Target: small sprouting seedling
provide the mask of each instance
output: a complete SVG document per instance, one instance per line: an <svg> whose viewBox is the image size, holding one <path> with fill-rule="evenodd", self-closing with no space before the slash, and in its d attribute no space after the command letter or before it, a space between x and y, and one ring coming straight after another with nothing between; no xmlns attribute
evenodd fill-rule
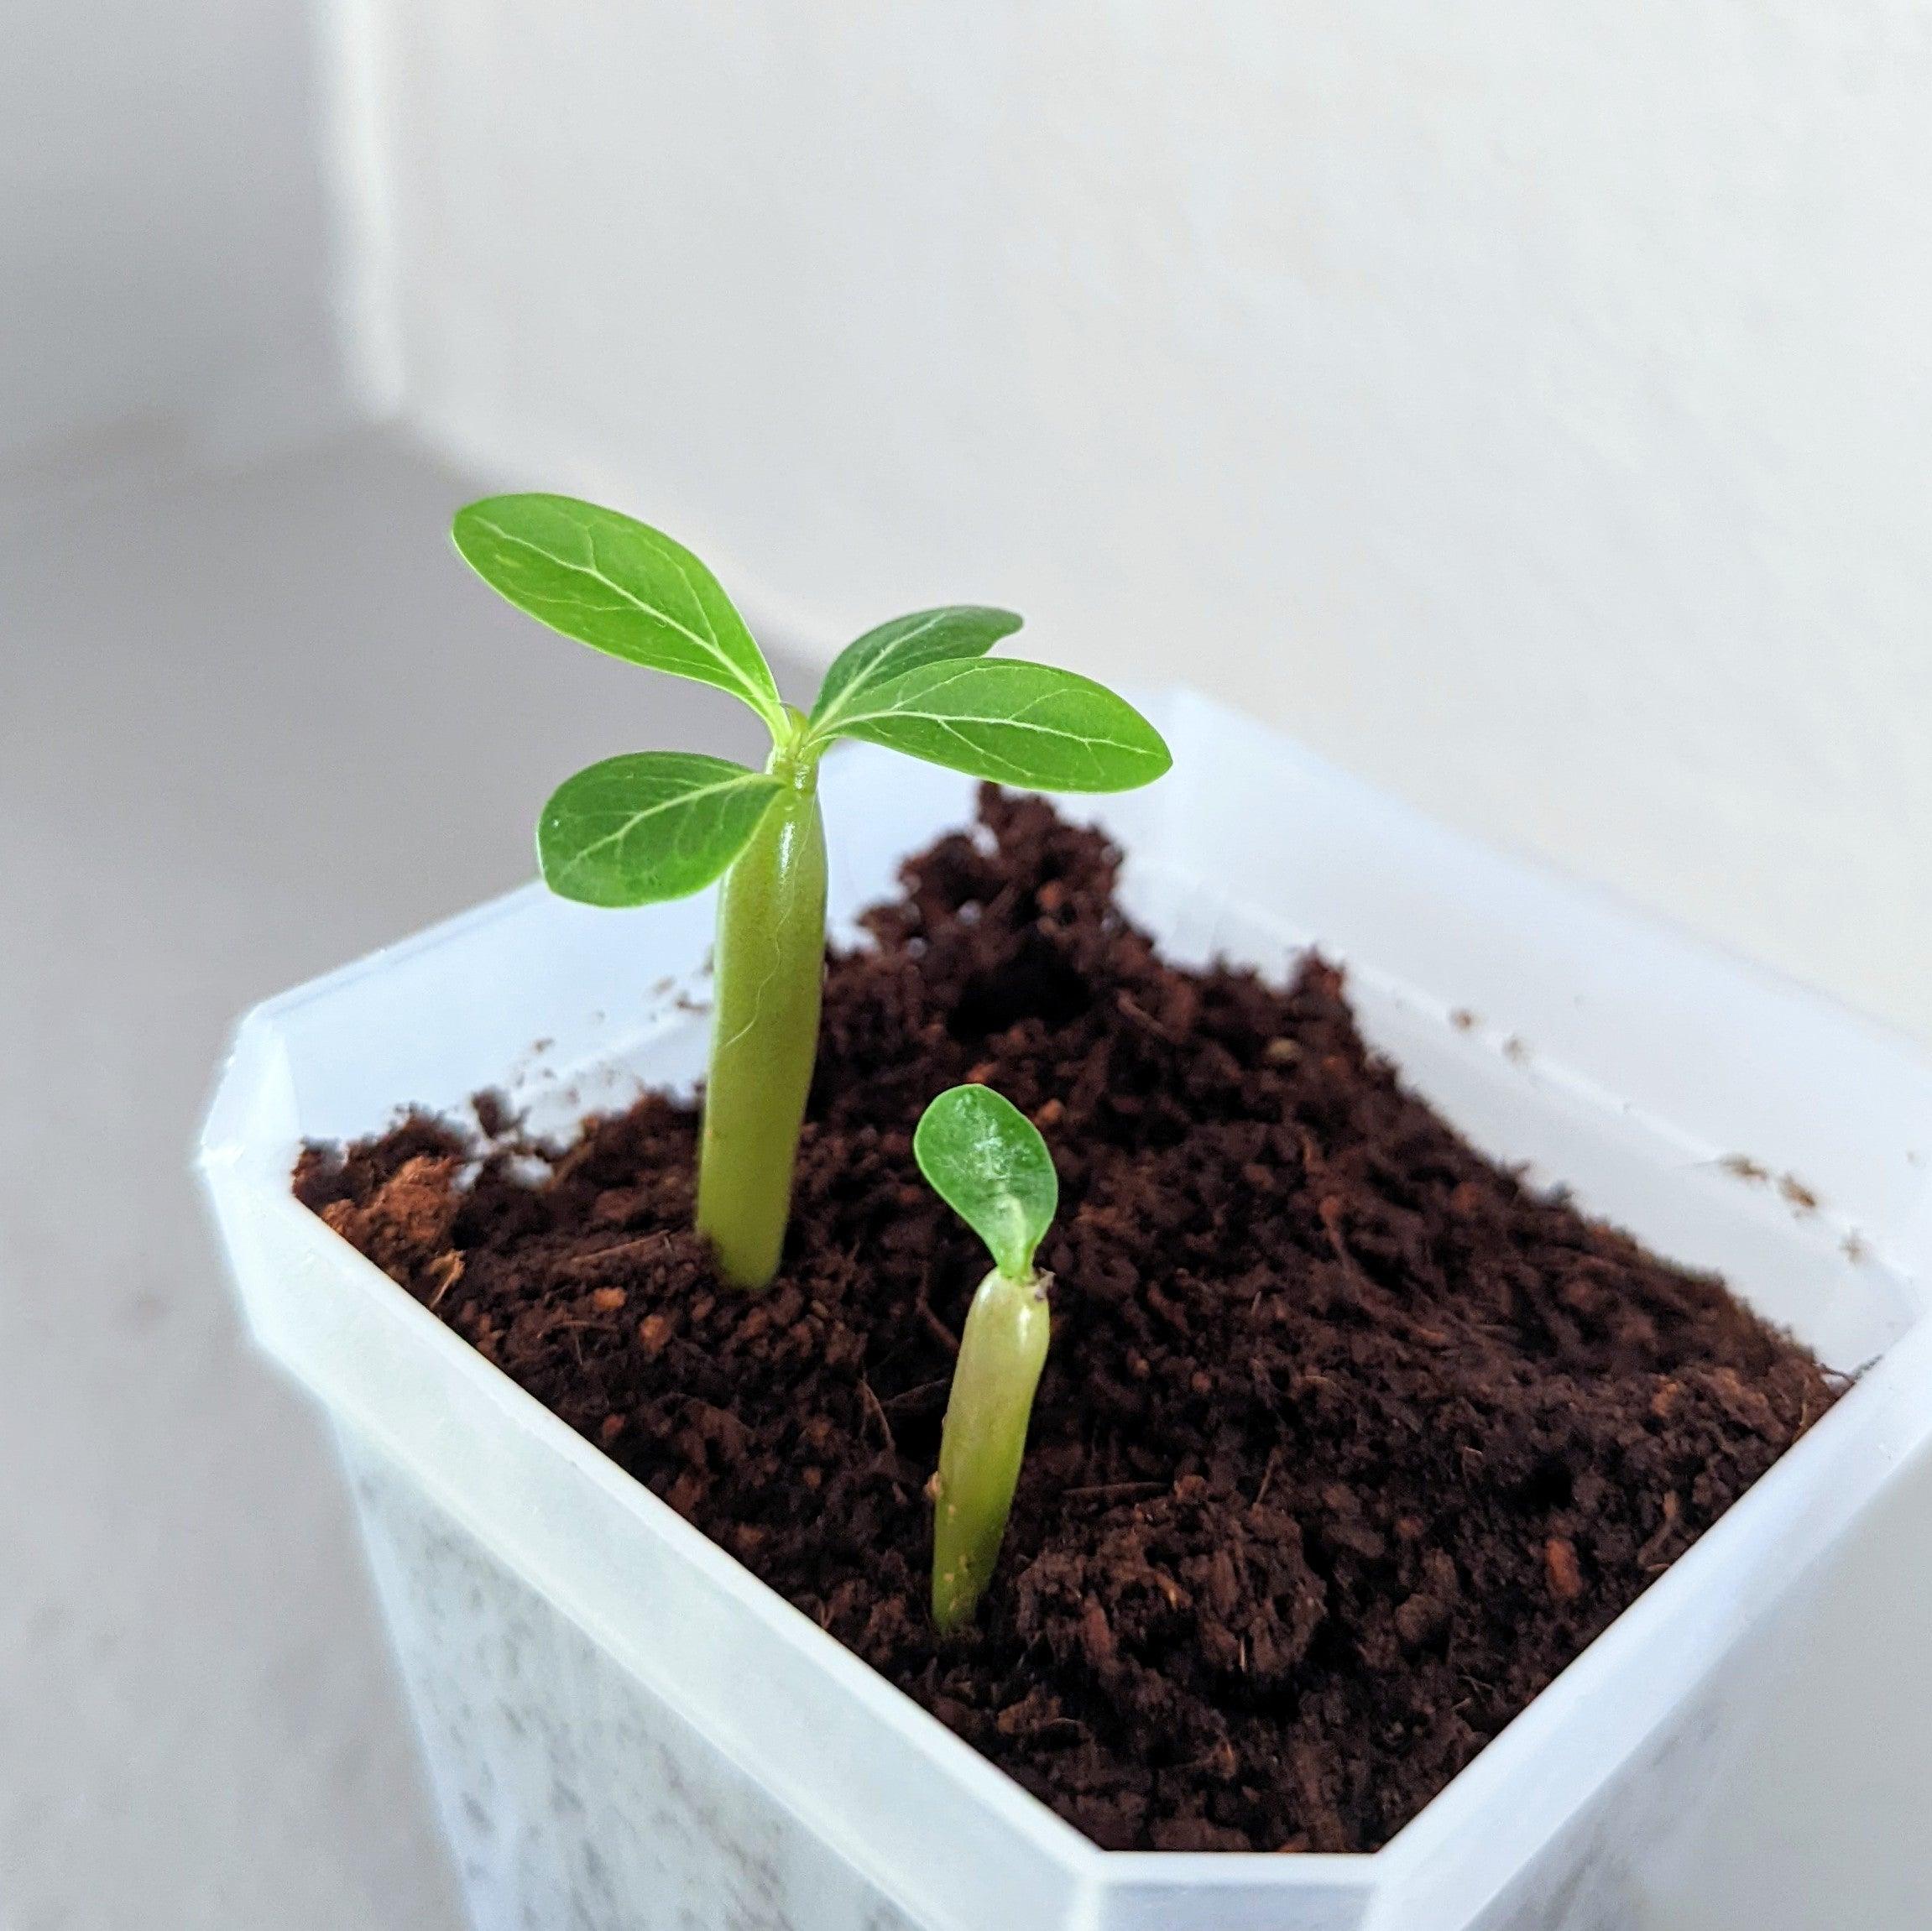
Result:
<svg viewBox="0 0 1932 1931"><path fill-rule="evenodd" d="M1056 1170L1042 1136L1025 1115L1002 1096L981 1084L952 1088L931 1102L915 1130L914 1156L930 1185L984 1240L995 1263L976 1290L963 1325L943 1427L938 1469L932 1490L935 1507L932 1605L935 1625L951 1633L969 1620L997 1562L1023 1457L1031 1407L1049 1343L1048 1276L1035 1270L1034 1254L1054 1218L1058 1193Z"/></svg>
<svg viewBox="0 0 1932 1931"><path fill-rule="evenodd" d="M796 1148L815 1060L823 964L827 858L816 785L820 759L837 738L859 738L985 779L1043 791L1108 791L1135 788L1162 775L1172 761L1160 734L1124 700L1089 680L1049 665L985 656L1022 619L1000 609L955 605L897 618L859 637L830 665L809 716L782 702L764 655L721 587L697 558L666 535L618 513L565 497L530 493L482 500L457 513L452 532L459 553L503 598L551 627L607 655L716 686L745 702L768 726L773 746L762 773L713 756L657 750L608 758L565 781L542 811L536 838L542 876L558 895L600 906L635 906L689 895L719 879L713 1027L699 1158L697 1217L727 1278L749 1288L768 1284L778 1265L787 1219Z"/></svg>

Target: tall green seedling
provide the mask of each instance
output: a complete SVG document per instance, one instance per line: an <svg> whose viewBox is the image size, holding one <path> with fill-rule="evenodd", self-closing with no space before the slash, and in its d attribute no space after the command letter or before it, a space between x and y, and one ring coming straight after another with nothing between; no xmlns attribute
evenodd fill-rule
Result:
<svg viewBox="0 0 1932 1931"><path fill-rule="evenodd" d="M914 1155L930 1185L981 1238L995 1263L976 1289L963 1324L943 1423L937 1472L932 1483L935 1530L931 1605L936 1626L948 1634L969 1621L998 1558L1022 1461L1033 1400L1050 1343L1049 1276L1035 1268L1035 1254L1057 1209L1057 1177L1045 1141L1030 1121L1001 1095L980 1084L950 1088L930 1104L915 1130Z"/></svg>
<svg viewBox="0 0 1932 1931"><path fill-rule="evenodd" d="M459 511L452 531L460 554L500 596L553 629L608 655L725 690L759 715L771 738L763 770L686 751L633 752L599 762L565 781L543 809L536 837L541 874L553 891L593 905L635 906L682 896L719 880L713 1029L700 1148L697 1217L727 1278L749 1288L768 1284L781 1255L797 1140L815 1060L825 941L826 845L817 787L821 758L838 738L861 739L982 778L1046 791L1100 792L1130 789L1161 776L1172 761L1159 733L1124 700L1089 680L1049 665L987 655L1022 619L999 608L950 605L892 619L854 640L831 665L809 714L783 702L765 656L735 608L705 565L670 537L616 512L562 496L525 494L490 498Z"/></svg>

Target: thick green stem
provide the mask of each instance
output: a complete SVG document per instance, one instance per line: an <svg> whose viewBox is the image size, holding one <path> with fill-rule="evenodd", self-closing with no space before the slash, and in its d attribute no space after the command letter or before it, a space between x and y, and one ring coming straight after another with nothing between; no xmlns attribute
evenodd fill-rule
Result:
<svg viewBox="0 0 1932 1931"><path fill-rule="evenodd" d="M950 1632L969 1620L998 1558L1022 1459L1032 1402L1047 1350L1050 1328L1047 1276L1034 1273L1018 1281L994 1270L977 1289L964 1324L943 1429L938 1470L932 1490L935 1504L932 1615L941 1632Z"/></svg>
<svg viewBox="0 0 1932 1931"><path fill-rule="evenodd" d="M699 1161L697 1224L713 1242L723 1274L739 1286L755 1289L768 1285L779 1264L788 1216L796 1145L815 1060L823 972L827 866L823 829L816 793L816 759L796 759L788 745L775 751L767 769L788 782L727 874L719 897L715 951L713 1030Z"/></svg>

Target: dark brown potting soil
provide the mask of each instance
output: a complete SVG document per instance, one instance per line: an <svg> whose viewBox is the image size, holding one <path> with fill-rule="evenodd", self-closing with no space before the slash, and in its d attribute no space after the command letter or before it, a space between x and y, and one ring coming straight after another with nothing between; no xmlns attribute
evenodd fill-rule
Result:
<svg viewBox="0 0 1932 1931"><path fill-rule="evenodd" d="M472 1182L477 1135L420 1116L348 1151L311 1149L295 1177L300 1198L502 1369L939 1719L1106 1847L1368 1850L1393 1834L1769 1466L1840 1391L1809 1354L1707 1279L1672 1267L1480 1157L1363 1046L1334 969L1311 958L1285 990L1240 970L1177 970L1114 906L1115 850L1036 801L986 793L979 832L948 837L906 869L905 897L869 915L875 947L833 958L786 1266L769 1293L723 1289L690 1226L694 1113L660 1097L587 1125L539 1177L496 1104L480 1109L493 1140ZM1001 1567L972 1634L941 1641L927 1622L931 1475L957 1333L986 1257L916 1173L910 1133L932 1095L969 1078L994 1085L1035 1118L1060 1166L1063 1210L1040 1257L1052 1273L1053 1339Z"/></svg>

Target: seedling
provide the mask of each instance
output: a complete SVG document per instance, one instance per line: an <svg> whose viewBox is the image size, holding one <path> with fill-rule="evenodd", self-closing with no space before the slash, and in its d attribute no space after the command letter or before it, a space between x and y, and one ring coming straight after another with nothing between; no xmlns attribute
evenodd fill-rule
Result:
<svg viewBox="0 0 1932 1931"><path fill-rule="evenodd" d="M965 1319L943 1422L938 1468L932 1489L935 1508L932 1605L937 1628L948 1634L969 1622L990 1577L1002 1542L1023 1456L1031 1406L1049 1343L1048 1276L1036 1270L1033 1257L1055 1214L1058 1193L1056 1169L1040 1133L1007 1099L983 1085L970 1084L951 1088L930 1103L915 1130L914 1155L929 1184L982 1239L995 1262L976 1290Z"/></svg>
<svg viewBox="0 0 1932 1931"><path fill-rule="evenodd" d="M798 1136L816 1056L824 944L827 855L816 785L821 757L838 738L859 738L982 778L1037 790L1104 792L1135 788L1162 775L1172 760L1160 734L1118 695L1064 669L985 655L1022 619L999 608L955 605L901 616L861 635L833 662L808 715L783 702L759 645L710 571L673 540L619 513L565 497L530 493L484 499L458 512L452 532L460 554L503 598L551 627L607 655L716 686L746 703L769 728L772 747L762 773L718 758L667 750L606 759L565 781L542 811L536 839L542 876L560 895L599 906L632 907L689 895L719 879L713 1029L700 1146L697 1217L727 1278L748 1288L768 1284L781 1259Z"/></svg>

